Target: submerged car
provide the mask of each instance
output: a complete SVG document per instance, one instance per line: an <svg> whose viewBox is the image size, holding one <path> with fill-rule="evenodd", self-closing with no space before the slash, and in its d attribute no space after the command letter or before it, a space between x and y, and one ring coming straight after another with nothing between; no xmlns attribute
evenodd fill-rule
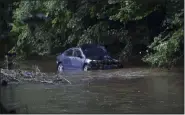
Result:
<svg viewBox="0 0 185 115"><path fill-rule="evenodd" d="M92 44L85 44L78 47L70 48L65 51L59 55L57 57L57 62L56 60L57 66L57 68L59 72L63 72L66 68L66 70L75 69L80 69L84 71L92 70L105 69L112 69L121 68L123 67L121 63L117 60L112 58L108 53L104 46Z"/></svg>

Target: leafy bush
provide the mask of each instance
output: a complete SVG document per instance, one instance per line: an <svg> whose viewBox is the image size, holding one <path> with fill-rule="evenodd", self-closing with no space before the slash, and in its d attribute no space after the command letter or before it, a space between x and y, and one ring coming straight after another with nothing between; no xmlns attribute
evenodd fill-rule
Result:
<svg viewBox="0 0 185 115"><path fill-rule="evenodd" d="M120 59L125 60L129 59L132 54L134 44L141 44L150 45L148 46L155 51L147 55L143 59L144 61L152 64L158 66L169 66L174 64L183 54L180 47L181 42L183 45L183 20L182 16L184 13L183 4L181 0L176 0L154 1L148 2L140 0L78 0L63 0L43 1L45 0L29 1L22 0L18 2L14 2L16 8L13 13L13 27L11 33L14 37L16 44L13 49L21 55L27 56L35 54L40 55L44 55L55 54L69 47L78 45L86 43L96 43L105 45L113 43L115 41L123 42L125 45L122 49L118 51ZM148 22L148 17L155 14L156 11L163 12L166 17L165 20L161 19L164 23L164 25L159 24L157 28L153 28L149 26L154 22ZM27 18L38 13L42 13L49 19L45 22L41 22L35 21L27 24L23 23L23 19ZM157 30L159 31L154 34L153 30ZM155 38L152 36L158 35L156 34L160 34ZM158 28L162 28L160 31ZM175 56L177 54L180 56Z"/></svg>

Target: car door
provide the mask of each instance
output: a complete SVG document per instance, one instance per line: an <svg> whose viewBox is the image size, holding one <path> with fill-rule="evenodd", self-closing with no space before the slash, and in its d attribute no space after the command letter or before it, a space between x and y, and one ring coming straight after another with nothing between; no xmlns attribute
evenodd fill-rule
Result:
<svg viewBox="0 0 185 115"><path fill-rule="evenodd" d="M83 67L85 58L84 57L82 54L82 53L80 49L74 49L73 51L73 55L74 57L72 61L72 64L75 69L82 69Z"/></svg>
<svg viewBox="0 0 185 115"><path fill-rule="evenodd" d="M71 69L72 67L73 51L73 49L68 49L70 50L65 51L62 59L62 62L64 69Z"/></svg>

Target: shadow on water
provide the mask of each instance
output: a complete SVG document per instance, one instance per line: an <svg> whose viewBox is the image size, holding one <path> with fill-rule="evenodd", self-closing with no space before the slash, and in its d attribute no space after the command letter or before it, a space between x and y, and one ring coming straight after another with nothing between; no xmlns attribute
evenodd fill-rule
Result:
<svg viewBox="0 0 185 115"><path fill-rule="evenodd" d="M61 75L69 80L72 84L65 84L56 82L48 83L30 82L12 83L7 87L1 87L1 102L8 108L17 108L17 113L114 113L179 113L184 113L184 80L183 73L178 72L174 71L160 71L156 69L140 68L124 68L126 69L114 70L95 71L87 72L73 72L65 73ZM52 75L56 73L49 71L44 79L53 79ZM53 67L45 65L40 68L49 67Z"/></svg>

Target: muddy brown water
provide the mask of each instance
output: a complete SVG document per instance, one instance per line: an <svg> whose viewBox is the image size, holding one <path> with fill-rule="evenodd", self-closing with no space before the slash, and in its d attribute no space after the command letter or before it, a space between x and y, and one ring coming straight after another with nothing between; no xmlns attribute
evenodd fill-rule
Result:
<svg viewBox="0 0 185 115"><path fill-rule="evenodd" d="M174 70L165 70L145 68L136 68L125 68L121 69L96 71L84 72L68 72L62 75L71 82L71 84L55 83L24 82L12 82L6 87L1 87L0 99L2 103L5 107L10 109L15 108L18 113L113 113L111 114L118 113L184 113L184 78L183 67L180 72L178 68ZM28 62L22 63L22 69L35 64L39 66L42 72L46 72L48 79L51 74L55 74L56 66L54 61L30 61Z"/></svg>

